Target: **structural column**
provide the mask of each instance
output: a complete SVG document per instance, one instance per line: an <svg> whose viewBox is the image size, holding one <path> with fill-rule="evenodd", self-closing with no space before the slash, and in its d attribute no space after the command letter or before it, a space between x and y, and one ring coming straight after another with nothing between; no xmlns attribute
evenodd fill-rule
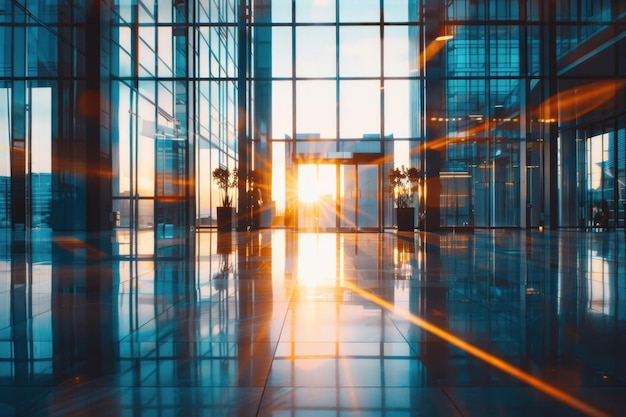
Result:
<svg viewBox="0 0 626 417"><path fill-rule="evenodd" d="M426 218L425 227L426 231L435 231L440 229L440 197L441 193L440 174L445 158L444 149L436 145L444 135L443 124L431 121L434 116L441 116L445 111L444 100L445 85L441 77L444 69L443 53L440 49L436 38L443 33L443 16L445 3L434 0L426 0L424 4L423 24L424 30L424 39L422 55L425 77L425 112L424 117L425 129L424 148L423 154L425 159L424 164L426 197L425 201L426 207Z"/></svg>

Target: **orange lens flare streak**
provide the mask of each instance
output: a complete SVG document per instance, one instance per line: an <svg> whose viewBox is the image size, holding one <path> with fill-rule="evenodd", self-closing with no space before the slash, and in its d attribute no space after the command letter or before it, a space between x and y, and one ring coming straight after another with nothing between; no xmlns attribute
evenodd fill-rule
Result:
<svg viewBox="0 0 626 417"><path fill-rule="evenodd" d="M89 259L99 259L103 258L107 255L98 249L88 244L77 238L73 237L54 237L54 243L68 252L73 252L77 249L85 250L85 256Z"/></svg>
<svg viewBox="0 0 626 417"><path fill-rule="evenodd" d="M419 60L416 64L416 68L412 72L417 72L421 71L425 64L446 45L446 41L434 41L429 44L425 49L420 56Z"/></svg>
<svg viewBox="0 0 626 417"><path fill-rule="evenodd" d="M491 354L478 348L463 340L416 316L405 310L400 309L391 303L371 293L360 288L353 284L346 282L344 287L358 294L364 298L375 303L380 306L407 320L432 334L478 358L500 370L520 380L567 405L592 417L610 417L608 414L535 377Z"/></svg>
<svg viewBox="0 0 626 417"><path fill-rule="evenodd" d="M573 120L601 107L609 102L616 97L618 93L625 85L625 81L598 81L566 90L565 90L553 96L542 102L539 108L541 117L546 120L553 119L561 121L568 121Z"/></svg>

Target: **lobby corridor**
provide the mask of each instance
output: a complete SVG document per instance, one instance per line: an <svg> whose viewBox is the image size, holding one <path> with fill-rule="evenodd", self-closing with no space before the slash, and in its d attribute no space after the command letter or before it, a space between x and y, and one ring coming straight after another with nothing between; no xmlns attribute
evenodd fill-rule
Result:
<svg viewBox="0 0 626 417"><path fill-rule="evenodd" d="M624 232L486 230L473 233L299 233L287 230L221 233L206 229L180 237L149 232L125 232L69 235L40 229L18 235L0 229L0 417L86 416L90 417L249 416L327 417L378 416L460 417L625 416L626 404L626 251Z"/></svg>

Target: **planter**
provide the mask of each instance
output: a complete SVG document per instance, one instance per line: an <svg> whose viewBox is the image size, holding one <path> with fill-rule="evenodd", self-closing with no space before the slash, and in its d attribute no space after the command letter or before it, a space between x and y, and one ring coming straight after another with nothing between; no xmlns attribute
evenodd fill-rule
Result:
<svg viewBox="0 0 626 417"><path fill-rule="evenodd" d="M396 208L397 220L397 231L409 231L413 232L415 227L415 207L405 207L403 208Z"/></svg>
<svg viewBox="0 0 626 417"><path fill-rule="evenodd" d="M231 231L233 226L233 221L235 218L235 208L231 207L217 207L217 231Z"/></svg>

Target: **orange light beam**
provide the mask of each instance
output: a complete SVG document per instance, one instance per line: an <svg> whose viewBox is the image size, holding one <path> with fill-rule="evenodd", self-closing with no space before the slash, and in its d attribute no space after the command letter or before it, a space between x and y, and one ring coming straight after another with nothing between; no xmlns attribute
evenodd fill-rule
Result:
<svg viewBox="0 0 626 417"><path fill-rule="evenodd" d="M99 259L103 258L107 255L100 250L88 244L77 238L73 237L57 237L52 241L57 245L67 251L73 253L75 249L83 249L87 252L85 256L89 259Z"/></svg>
<svg viewBox="0 0 626 417"><path fill-rule="evenodd" d="M626 82L619 80L611 80L609 81L598 81L565 90L543 101L540 105L539 109L541 118L549 120L569 121L582 116L590 112L599 108L615 98L620 91L626 84Z"/></svg>
<svg viewBox="0 0 626 417"><path fill-rule="evenodd" d="M416 68L411 71L414 72L419 72L430 59L441 50L445 46L446 42L442 40L440 41L434 41L430 43L420 55L418 62L416 62Z"/></svg>
<svg viewBox="0 0 626 417"><path fill-rule="evenodd" d="M531 375L524 371L485 351L480 349L444 330L400 308L370 292L364 290L353 284L346 282L343 286L352 291L416 325L426 331L463 350L502 371L520 380L550 396L592 417L610 417L610 415Z"/></svg>

